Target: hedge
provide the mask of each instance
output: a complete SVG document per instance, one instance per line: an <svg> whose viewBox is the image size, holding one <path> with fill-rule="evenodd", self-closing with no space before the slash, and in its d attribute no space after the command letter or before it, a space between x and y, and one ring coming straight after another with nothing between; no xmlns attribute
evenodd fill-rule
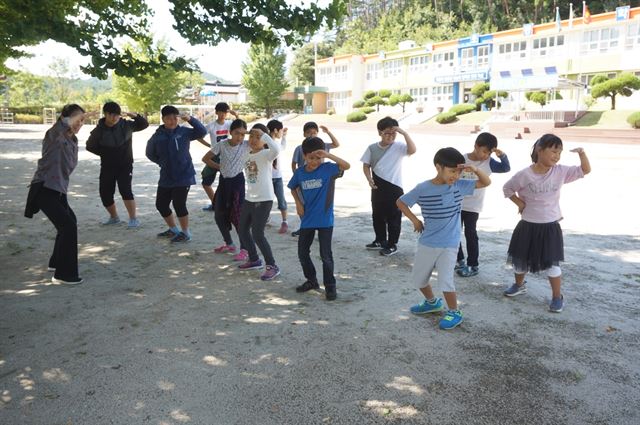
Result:
<svg viewBox="0 0 640 425"><path fill-rule="evenodd" d="M14 115L14 122L17 124L42 124L43 122L43 118L42 114L38 115L32 114L21 114L19 113Z"/></svg>
<svg viewBox="0 0 640 425"><path fill-rule="evenodd" d="M348 114L346 118L347 122L357 122L362 121L367 119L366 115L363 111L359 110L358 111L350 112L352 113Z"/></svg>
<svg viewBox="0 0 640 425"><path fill-rule="evenodd" d="M445 112L436 116L435 121L441 124L443 124L450 123L456 121L456 114L452 112Z"/></svg>
<svg viewBox="0 0 640 425"><path fill-rule="evenodd" d="M363 108L358 109L366 114L369 114L376 111L376 109L372 107L361 107Z"/></svg>
<svg viewBox="0 0 640 425"><path fill-rule="evenodd" d="M364 106L365 105L365 101L363 100L359 100L353 103L353 105L354 108L360 108Z"/></svg>
<svg viewBox="0 0 640 425"><path fill-rule="evenodd" d="M639 112L635 112L630 115L627 119L627 121L632 127L636 129L640 129L640 110Z"/></svg>
<svg viewBox="0 0 640 425"><path fill-rule="evenodd" d="M466 104L461 104L455 105L450 108L448 112L453 113L456 115L460 115L465 114L472 112L476 110L476 105L472 104L470 104L464 103Z"/></svg>

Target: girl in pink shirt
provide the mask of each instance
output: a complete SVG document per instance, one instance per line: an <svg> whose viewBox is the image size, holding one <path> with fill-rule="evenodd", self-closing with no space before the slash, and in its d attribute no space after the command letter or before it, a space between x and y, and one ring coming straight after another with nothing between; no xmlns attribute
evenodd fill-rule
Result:
<svg viewBox="0 0 640 425"><path fill-rule="evenodd" d="M561 139L553 134L545 134L534 144L531 155L533 164L515 174L503 187L504 195L517 205L522 218L513 232L508 251L509 262L514 266L515 282L511 287L504 291L504 295L511 297L526 293L525 276L528 271L533 273L546 271L552 290L552 299L549 310L553 312L561 312L563 307L563 297L561 291L561 270L559 266L560 261L564 261L563 236L559 221L563 218L559 206L560 190L563 184L577 180L591 171L590 163L583 149L579 147L570 151L579 154L580 166L567 166L558 164L563 148Z"/></svg>

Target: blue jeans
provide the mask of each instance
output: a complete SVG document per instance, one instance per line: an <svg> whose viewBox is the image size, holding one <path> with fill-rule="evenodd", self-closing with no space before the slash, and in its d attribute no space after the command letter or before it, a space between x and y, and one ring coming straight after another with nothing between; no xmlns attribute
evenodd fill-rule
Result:
<svg viewBox="0 0 640 425"><path fill-rule="evenodd" d="M275 194L277 201L278 210L283 211L287 211L287 203L285 197L283 185L283 178L273 178L272 180Z"/></svg>
<svg viewBox="0 0 640 425"><path fill-rule="evenodd" d="M300 228L298 239L298 256L306 279L313 282L317 282L316 270L310 255L310 248L314 240L316 229L318 234L320 253L323 269L323 283L326 288L331 286L335 287L336 283L334 275L334 265L331 246L333 227L326 228Z"/></svg>

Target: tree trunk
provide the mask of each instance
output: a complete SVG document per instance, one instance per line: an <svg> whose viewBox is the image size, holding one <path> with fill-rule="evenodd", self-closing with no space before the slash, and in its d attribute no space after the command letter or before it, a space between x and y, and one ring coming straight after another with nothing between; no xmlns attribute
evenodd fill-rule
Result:
<svg viewBox="0 0 640 425"><path fill-rule="evenodd" d="M615 110L616 108L616 94L612 94L611 97L611 106L612 104L611 110Z"/></svg>

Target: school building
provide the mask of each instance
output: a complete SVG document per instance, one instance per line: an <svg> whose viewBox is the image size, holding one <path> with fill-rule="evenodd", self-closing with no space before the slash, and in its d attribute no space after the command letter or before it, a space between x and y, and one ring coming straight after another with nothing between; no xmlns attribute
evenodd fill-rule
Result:
<svg viewBox="0 0 640 425"><path fill-rule="evenodd" d="M585 108L583 101L588 92L588 84L594 75L603 73L613 76L622 72L630 72L640 76L640 7L632 8L626 5L613 12L536 25L530 24L520 28L489 34L473 34L464 38L418 46L411 40L400 43L398 50L362 55L344 55L316 60L315 86L299 88L298 92L304 94L306 109L320 114L332 107L338 114L352 111L354 102L360 100L367 91L386 89L396 93L409 93L415 101L408 108L422 108L426 111L446 110L454 104L473 102L472 87L480 82L489 82L492 90L508 91L509 95L503 100L501 108L519 110L535 106L527 104L524 94L529 91L558 92L563 99L553 100L543 108L570 111ZM617 97L618 109L640 108L640 93L636 92L631 98Z"/></svg>

